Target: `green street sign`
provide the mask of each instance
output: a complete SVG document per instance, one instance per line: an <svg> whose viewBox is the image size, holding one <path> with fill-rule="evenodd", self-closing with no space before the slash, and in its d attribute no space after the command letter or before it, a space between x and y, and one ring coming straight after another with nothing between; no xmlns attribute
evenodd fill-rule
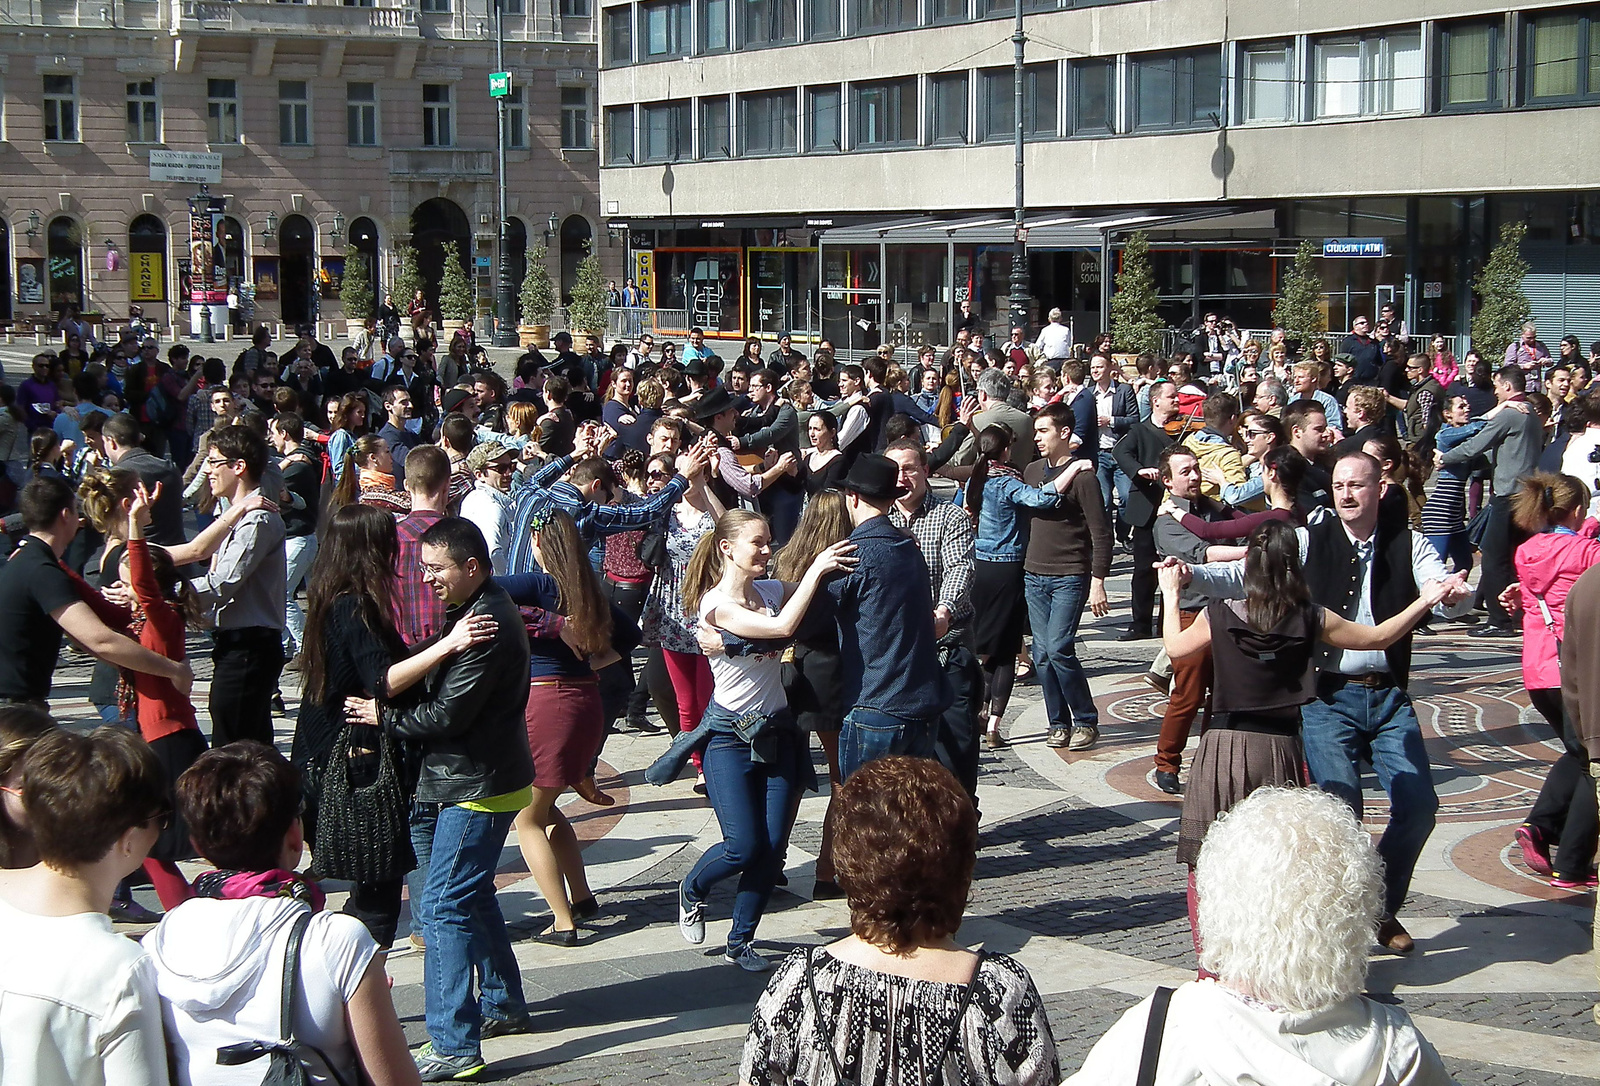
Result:
<svg viewBox="0 0 1600 1086"><path fill-rule="evenodd" d="M489 74L489 94L491 98L500 98L509 97L512 92L512 80L510 72L494 72Z"/></svg>

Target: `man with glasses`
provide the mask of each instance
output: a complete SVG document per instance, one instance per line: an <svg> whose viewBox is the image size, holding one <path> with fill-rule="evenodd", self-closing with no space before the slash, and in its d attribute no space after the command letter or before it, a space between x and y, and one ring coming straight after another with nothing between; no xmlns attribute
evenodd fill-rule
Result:
<svg viewBox="0 0 1600 1086"><path fill-rule="evenodd" d="M652 356L654 348L653 336L647 332L638 337L637 345L629 354L629 368L636 371L653 361Z"/></svg>
<svg viewBox="0 0 1600 1086"><path fill-rule="evenodd" d="M272 704L283 663L286 581L285 524L274 507L248 511L234 523L211 559L207 574L191 582L205 604L213 610L215 621L212 680L209 698L213 747L246 738L273 745ZM230 426L214 433L203 464L213 495L232 506L260 493L268 452L266 441L246 426Z"/></svg>
<svg viewBox="0 0 1600 1086"><path fill-rule="evenodd" d="M1371 335L1372 329L1370 320L1364 315L1358 315L1353 319L1350 334L1344 337L1340 344L1339 353L1351 356L1354 369L1354 381L1360 385L1376 381L1383 362L1383 353L1381 343Z"/></svg>
<svg viewBox="0 0 1600 1086"><path fill-rule="evenodd" d="M1443 388L1431 372L1430 360L1426 354L1412 354L1406 361L1406 376L1409 392L1401 407L1406 428L1406 437L1425 459L1431 455L1435 436L1441 426L1445 399ZM1565 402L1552 397L1555 413L1552 420L1560 427L1560 411Z"/></svg>
<svg viewBox="0 0 1600 1086"><path fill-rule="evenodd" d="M516 450L491 439L478 444L467 457L467 465L475 479L474 489L461 502L461 516L478 527L488 546L494 573L498 576L506 574L511 543L514 533L512 518L514 506L509 494L511 478L515 468Z"/></svg>
<svg viewBox="0 0 1600 1086"><path fill-rule="evenodd" d="M1220 372L1227 358L1227 338L1223 332L1219 316L1214 312L1209 312L1204 315L1201 337L1200 353L1209 368L1214 372Z"/></svg>

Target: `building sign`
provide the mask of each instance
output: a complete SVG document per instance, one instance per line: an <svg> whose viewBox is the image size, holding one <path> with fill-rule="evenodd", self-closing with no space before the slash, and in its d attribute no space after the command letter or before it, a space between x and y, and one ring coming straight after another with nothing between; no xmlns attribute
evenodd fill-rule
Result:
<svg viewBox="0 0 1600 1086"><path fill-rule="evenodd" d="M165 301L164 254L155 252L134 252L129 254L129 297L131 302L158 302Z"/></svg>
<svg viewBox="0 0 1600 1086"><path fill-rule="evenodd" d="M1424 299L1438 299L1442 298L1443 290L1443 285L1442 281L1430 281L1423 284L1423 293L1422 295Z"/></svg>
<svg viewBox="0 0 1600 1086"><path fill-rule="evenodd" d="M217 184L222 182L222 153L157 150L151 150L149 161L150 180L196 184Z"/></svg>
<svg viewBox="0 0 1600 1086"><path fill-rule="evenodd" d="M1386 244L1383 238L1325 238L1322 247L1322 256L1326 258L1381 258L1386 256Z"/></svg>
<svg viewBox="0 0 1600 1086"><path fill-rule="evenodd" d="M495 99L511 97L512 92L512 78L510 72L491 72L489 76L489 96Z"/></svg>
<svg viewBox="0 0 1600 1086"><path fill-rule="evenodd" d="M633 278L642 298L646 300L647 306L653 308L653 251L646 250L633 252Z"/></svg>

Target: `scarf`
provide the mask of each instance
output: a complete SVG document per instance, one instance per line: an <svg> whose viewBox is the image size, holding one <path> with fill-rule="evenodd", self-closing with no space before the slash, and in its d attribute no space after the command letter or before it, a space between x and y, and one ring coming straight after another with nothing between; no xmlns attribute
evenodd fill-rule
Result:
<svg viewBox="0 0 1600 1086"><path fill-rule="evenodd" d="M372 490L395 491L395 476L391 473L385 473L369 468L361 468L359 475L360 490Z"/></svg>
<svg viewBox="0 0 1600 1086"><path fill-rule="evenodd" d="M1007 461L989 461L988 472L988 478L1005 477L1021 479L1021 472Z"/></svg>
<svg viewBox="0 0 1600 1086"><path fill-rule="evenodd" d="M240 900L254 897L287 898L308 904L314 912L321 911L325 903L325 894L319 885L294 872L281 869L273 869L268 871L252 872L215 870L203 873L193 881L192 888L197 897L225 900Z"/></svg>

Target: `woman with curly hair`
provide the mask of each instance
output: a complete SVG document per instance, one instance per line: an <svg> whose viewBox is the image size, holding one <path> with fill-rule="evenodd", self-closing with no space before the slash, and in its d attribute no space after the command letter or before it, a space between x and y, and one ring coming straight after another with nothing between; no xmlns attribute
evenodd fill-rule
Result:
<svg viewBox="0 0 1600 1086"><path fill-rule="evenodd" d="M951 772L932 759L892 756L864 764L839 791L835 850L839 879L849 901L851 935L823 947L797 949L776 969L753 1014L741 1060L739 1081L746 1086L852 1082L880 1086L925 1086L934 1082L972 1086L1053 1086L1062 1080L1056 1046L1041 996L1025 967L1006 954L968 951L956 941L971 886L977 840L977 814L967 794Z"/></svg>

